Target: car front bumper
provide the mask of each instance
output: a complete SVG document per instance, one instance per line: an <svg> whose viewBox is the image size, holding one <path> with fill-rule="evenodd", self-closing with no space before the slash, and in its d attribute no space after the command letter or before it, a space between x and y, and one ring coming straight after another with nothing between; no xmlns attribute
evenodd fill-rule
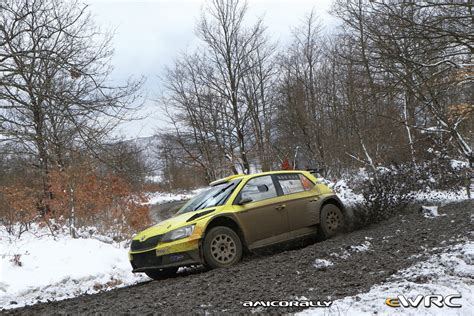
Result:
<svg viewBox="0 0 474 316"><path fill-rule="evenodd" d="M129 253L129 258L133 269L132 272L144 272L148 270L152 270L173 267L177 267L188 266L202 263L199 247L199 240L190 240L186 238L184 239L168 243L164 243L155 248L150 250L137 252L131 251Z"/></svg>

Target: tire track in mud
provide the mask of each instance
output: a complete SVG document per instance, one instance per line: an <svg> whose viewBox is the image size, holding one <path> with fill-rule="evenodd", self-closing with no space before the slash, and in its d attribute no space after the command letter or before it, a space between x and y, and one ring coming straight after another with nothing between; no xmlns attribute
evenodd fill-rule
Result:
<svg viewBox="0 0 474 316"><path fill-rule="evenodd" d="M244 261L232 268L207 271L203 269L189 269L173 278L145 283L130 287L118 289L93 295L86 295L58 302L42 303L16 310L2 311L7 314L27 315L32 314L111 313L152 313L177 314L202 313L251 313L251 309L242 305L243 301L292 300L303 296L308 299L317 300L336 299L365 292L372 286L382 282L398 271L441 251L440 247L448 247L462 240L472 240L473 225L471 219L473 209L472 200L442 206L438 210L443 216L433 218L426 218L418 212L418 206L414 206L388 220L378 224L324 241L312 244L294 245L280 249L258 253L244 259ZM273 308L258 309L258 312L284 313L297 311L297 308ZM317 258L329 261L333 264L325 267L315 265Z"/></svg>

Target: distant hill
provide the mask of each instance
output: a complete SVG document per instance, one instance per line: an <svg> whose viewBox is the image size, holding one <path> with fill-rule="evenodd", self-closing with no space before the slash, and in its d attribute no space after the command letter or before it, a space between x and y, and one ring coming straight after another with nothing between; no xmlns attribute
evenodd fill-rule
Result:
<svg viewBox="0 0 474 316"><path fill-rule="evenodd" d="M160 142L158 136L149 136L147 137L141 137L125 140L124 142L135 146L139 151L141 156L145 162L152 170L153 175L157 176L160 175L160 165L159 158L158 149Z"/></svg>

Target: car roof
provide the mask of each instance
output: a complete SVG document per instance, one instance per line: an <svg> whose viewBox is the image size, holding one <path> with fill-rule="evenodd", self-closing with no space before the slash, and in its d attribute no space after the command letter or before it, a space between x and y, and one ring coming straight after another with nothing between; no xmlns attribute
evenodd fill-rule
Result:
<svg viewBox="0 0 474 316"><path fill-rule="evenodd" d="M213 181L208 185L213 186L229 182L233 180L240 179L244 179L267 175L277 174L290 173L302 173L307 172L304 170L280 170L276 171L271 171L258 173L250 174L239 174L233 175L220 179Z"/></svg>

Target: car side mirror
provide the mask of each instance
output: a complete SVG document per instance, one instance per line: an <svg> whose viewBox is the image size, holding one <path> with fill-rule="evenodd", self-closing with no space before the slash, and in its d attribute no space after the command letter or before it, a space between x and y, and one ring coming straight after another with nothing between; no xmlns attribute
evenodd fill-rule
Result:
<svg viewBox="0 0 474 316"><path fill-rule="evenodd" d="M250 197L244 197L240 199L239 200L237 204L239 205L243 205L249 203L253 201Z"/></svg>

